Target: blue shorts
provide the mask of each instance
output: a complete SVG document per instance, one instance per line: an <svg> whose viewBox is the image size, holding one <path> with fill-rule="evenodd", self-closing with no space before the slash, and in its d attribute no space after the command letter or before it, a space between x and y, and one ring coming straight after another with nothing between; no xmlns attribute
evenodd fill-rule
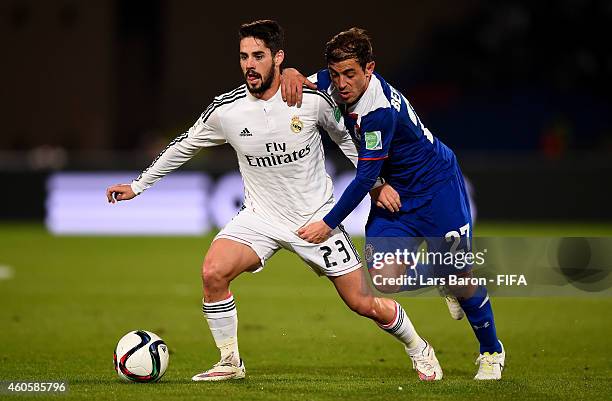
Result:
<svg viewBox="0 0 612 401"><path fill-rule="evenodd" d="M470 239L472 226L469 200L463 177L457 166L455 175L450 179L434 194L428 197L423 197L420 202L416 202L418 206L410 210L393 213L373 205L366 225L366 237L444 237L450 232L455 231L459 232L463 226L468 225Z"/></svg>
<svg viewBox="0 0 612 401"><path fill-rule="evenodd" d="M373 252L384 253L395 252L399 249L416 252L420 249L430 252L437 252L441 254L451 253L455 254L471 250L472 240L472 225L469 201L463 177L457 165L455 175L450 179L433 195L415 200L415 207L409 210L392 213L379 207L372 205L366 226L366 261ZM432 256L428 261L433 261L417 267L421 275L439 277L448 275L465 273L471 269L471 263L465 263L455 264L455 258L452 264L448 263L448 258L444 263Z"/></svg>

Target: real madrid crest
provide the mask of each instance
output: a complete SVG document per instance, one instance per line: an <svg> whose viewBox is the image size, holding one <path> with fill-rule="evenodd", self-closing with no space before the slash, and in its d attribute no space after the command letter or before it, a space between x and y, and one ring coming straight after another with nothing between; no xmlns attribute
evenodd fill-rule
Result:
<svg viewBox="0 0 612 401"><path fill-rule="evenodd" d="M303 123L299 118L298 116L293 116L295 117L292 117L290 125L291 130L295 133L300 133L303 128Z"/></svg>

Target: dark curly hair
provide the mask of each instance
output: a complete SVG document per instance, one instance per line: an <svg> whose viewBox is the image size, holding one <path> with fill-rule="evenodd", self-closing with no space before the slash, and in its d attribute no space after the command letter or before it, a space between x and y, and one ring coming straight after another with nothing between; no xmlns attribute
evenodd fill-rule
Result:
<svg viewBox="0 0 612 401"><path fill-rule="evenodd" d="M242 24L239 30L239 41L247 37L252 37L263 41L265 44L271 51L273 57L278 51L284 48L284 33L282 28L276 21L270 20L258 20L253 22Z"/></svg>
<svg viewBox="0 0 612 401"><path fill-rule="evenodd" d="M357 60L361 67L365 70L366 64L374 60L371 40L367 33L364 29L353 27L348 30L341 32L334 36L331 40L327 42L325 49L325 56L327 63L334 63L353 58Z"/></svg>

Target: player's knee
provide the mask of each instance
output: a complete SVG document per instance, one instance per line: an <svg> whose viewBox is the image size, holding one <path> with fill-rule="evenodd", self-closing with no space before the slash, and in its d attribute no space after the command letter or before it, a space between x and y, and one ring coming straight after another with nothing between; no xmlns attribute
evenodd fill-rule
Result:
<svg viewBox="0 0 612 401"><path fill-rule="evenodd" d="M227 280L226 276L223 271L223 266L221 262L215 258L206 258L203 265L202 270L202 277L203 283L205 288L214 288L227 285Z"/></svg>

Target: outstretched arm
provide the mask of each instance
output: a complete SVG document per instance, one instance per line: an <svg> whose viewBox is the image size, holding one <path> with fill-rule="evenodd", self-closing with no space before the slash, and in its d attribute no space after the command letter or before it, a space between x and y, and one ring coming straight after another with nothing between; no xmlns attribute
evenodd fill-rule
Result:
<svg viewBox="0 0 612 401"><path fill-rule="evenodd" d="M214 111L210 111L209 113L205 112L187 132L174 139L156 158L149 167L144 170L131 184L119 184L108 187L106 191L107 201L111 203L132 199L150 187L166 175L180 167L198 153L201 148L218 145L225 143L225 139L222 132L218 127L218 117Z"/></svg>

